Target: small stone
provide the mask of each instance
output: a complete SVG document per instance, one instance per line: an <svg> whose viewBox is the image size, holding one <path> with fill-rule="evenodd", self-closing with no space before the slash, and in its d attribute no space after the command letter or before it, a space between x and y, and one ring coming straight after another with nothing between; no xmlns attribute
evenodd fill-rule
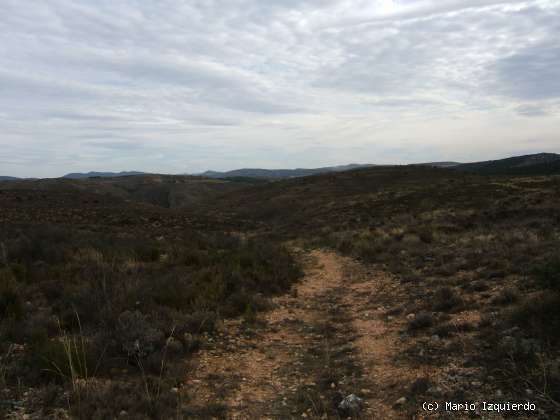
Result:
<svg viewBox="0 0 560 420"><path fill-rule="evenodd" d="M529 389L526 389L525 391L526 395L531 396L534 394L533 390Z"/></svg>
<svg viewBox="0 0 560 420"><path fill-rule="evenodd" d="M332 389L336 388L336 385L333 381L330 386Z"/></svg>
<svg viewBox="0 0 560 420"><path fill-rule="evenodd" d="M343 399L340 403L338 407L343 412L351 414L357 414L362 408L363 404L363 400L359 397L354 394L350 394Z"/></svg>
<svg viewBox="0 0 560 420"><path fill-rule="evenodd" d="M126 414L128 414L126 410L121 410L119 414L119 416L123 417L126 416L128 415Z"/></svg>
<svg viewBox="0 0 560 420"><path fill-rule="evenodd" d="M471 386L475 387L479 387L483 385L482 384L480 381L472 381L471 384Z"/></svg>
<svg viewBox="0 0 560 420"><path fill-rule="evenodd" d="M499 388L496 392L496 398L501 398L503 397L503 393Z"/></svg>
<svg viewBox="0 0 560 420"><path fill-rule="evenodd" d="M415 314L413 313L409 313L406 317L406 319L410 321L410 320L414 320L415 318Z"/></svg>
<svg viewBox="0 0 560 420"><path fill-rule="evenodd" d="M406 397L402 397L398 399L395 403L395 405L400 406L404 405L407 401Z"/></svg>

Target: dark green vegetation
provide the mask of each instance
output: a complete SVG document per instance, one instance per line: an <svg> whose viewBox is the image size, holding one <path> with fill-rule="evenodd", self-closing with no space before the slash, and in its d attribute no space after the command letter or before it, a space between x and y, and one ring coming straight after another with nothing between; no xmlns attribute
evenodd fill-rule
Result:
<svg viewBox="0 0 560 420"><path fill-rule="evenodd" d="M460 164L454 167L454 169L488 175L521 175L525 176L544 175L560 174L560 155L552 153L542 153L538 154L514 157L492 161L487 161L481 162Z"/></svg>
<svg viewBox="0 0 560 420"><path fill-rule="evenodd" d="M207 199L223 193L235 191L241 188L252 185L255 181L250 179L246 180L242 179L228 180L210 179L192 176L137 174L112 178L104 176L95 177L30 180L14 180L2 183L0 189L24 192L39 192L49 199L48 194L55 195L65 194L71 199L79 200L89 195L96 195L95 199L107 201L107 199L140 202L166 208L173 208L190 207Z"/></svg>
<svg viewBox="0 0 560 420"><path fill-rule="evenodd" d="M185 221L169 215L173 227L168 227L159 221L165 216L154 209L79 195L80 200L71 200L59 191L58 207L48 206L51 212L41 211L41 193L9 190L0 193L5 217L26 211L26 205L30 206L29 215L38 217L32 221L4 223L0 232L0 355L0 388L8 387L12 392L2 395L9 403L0 405L0 412L13 409L9 401L22 401L22 391L34 387L26 404L43 417L54 415L56 409L69 407L72 416L78 418L115 418L123 410L132 418L172 418L181 414L186 404L175 391L185 378L184 359L201 345L206 345L221 319L254 313L265 308L267 296L284 292L301 275L292 258L282 246L271 241L218 232L201 234L191 228ZM131 217L126 224L122 218L128 211Z"/></svg>
<svg viewBox="0 0 560 420"><path fill-rule="evenodd" d="M266 307L266 296L285 291L300 273L282 243L290 240L305 246L327 246L392 275L403 299L387 299L388 312L414 315L402 335L417 340L436 336L446 341L446 347L403 348L401 357L412 357L424 366L474 366L483 370L486 383L497 386L511 399L534 399L551 414L557 412L560 399L560 178L556 176L486 176L439 168L412 166L408 167L378 167L263 183L178 177L128 177L113 179L20 181L4 183L0 189L0 303L3 358L0 363L0 380L15 393L26 386L37 386L35 405L49 409L68 405L56 390L67 387L73 413L84 418L117 416L122 408L135 418L171 418L189 404L171 391L183 378L177 362L202 345L210 345L214 326L223 318L244 315L251 321L255 312ZM172 195L189 190L181 209L169 209Z"/></svg>

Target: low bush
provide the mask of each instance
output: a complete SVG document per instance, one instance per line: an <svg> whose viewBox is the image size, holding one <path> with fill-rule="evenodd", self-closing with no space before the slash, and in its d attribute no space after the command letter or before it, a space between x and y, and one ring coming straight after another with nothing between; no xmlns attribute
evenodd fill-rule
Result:
<svg viewBox="0 0 560 420"><path fill-rule="evenodd" d="M534 273L538 283L542 288L550 289L560 293L560 256L559 256L552 259L548 260L535 268Z"/></svg>
<svg viewBox="0 0 560 420"><path fill-rule="evenodd" d="M509 305L519 301L520 299L520 294L515 289L511 288L505 288L500 290L498 294L492 299L492 303L500 305Z"/></svg>
<svg viewBox="0 0 560 420"><path fill-rule="evenodd" d="M541 340L542 342L554 345L560 343L560 295L556 294L548 294L544 294L530 298L513 309L510 314L510 321L512 325L523 327L532 336Z"/></svg>
<svg viewBox="0 0 560 420"><path fill-rule="evenodd" d="M212 333L221 317L243 316L246 322L254 322L257 311L265 306L264 297L287 291L302 272L288 251L274 241L255 238L248 241L222 234L205 236L191 233L187 239L170 243L148 239L113 236L75 229L31 227L0 231L0 241L4 244L0 264L0 331L3 340L25 344L21 363L11 366L5 377L15 382L24 381L27 386L64 385L70 389L71 413L80 418L114 418L123 410L132 418L169 418L177 416L177 395L168 391L175 385L166 382L166 391L161 391L162 381L168 381L173 366L184 365L177 361L200 346L202 335ZM104 379L110 384L116 372L135 373L127 386L98 386ZM76 383L87 385L78 389Z"/></svg>
<svg viewBox="0 0 560 420"><path fill-rule="evenodd" d="M418 314L412 319L409 322L408 328L412 331L424 329L431 327L434 323L434 318L431 314L426 312L423 312Z"/></svg>
<svg viewBox="0 0 560 420"><path fill-rule="evenodd" d="M23 305L21 297L21 287L12 273L11 269L0 269L0 313L2 318L7 318L20 319L23 315Z"/></svg>
<svg viewBox="0 0 560 420"><path fill-rule="evenodd" d="M449 311L461 305L462 300L455 290L452 287L445 286L438 289L435 294L434 297L433 309L437 311Z"/></svg>

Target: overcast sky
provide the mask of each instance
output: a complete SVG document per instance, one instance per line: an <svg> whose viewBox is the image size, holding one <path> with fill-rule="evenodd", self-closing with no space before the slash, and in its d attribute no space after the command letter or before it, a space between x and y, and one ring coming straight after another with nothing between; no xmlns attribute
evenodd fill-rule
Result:
<svg viewBox="0 0 560 420"><path fill-rule="evenodd" d="M447 160L471 161L544 151L560 152L560 0L431 0L2 0L0 20L0 175L48 177L75 171L139 170L164 173L188 173L244 167L310 167L349 163L404 163Z"/></svg>

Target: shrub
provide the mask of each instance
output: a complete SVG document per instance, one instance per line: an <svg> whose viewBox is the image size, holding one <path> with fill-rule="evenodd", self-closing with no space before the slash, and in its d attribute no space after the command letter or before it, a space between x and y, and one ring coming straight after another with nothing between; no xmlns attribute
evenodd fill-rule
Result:
<svg viewBox="0 0 560 420"><path fill-rule="evenodd" d="M454 289L450 287L446 286L438 289L435 294L433 308L437 311L449 311L454 308L458 306L462 303L462 300Z"/></svg>
<svg viewBox="0 0 560 420"><path fill-rule="evenodd" d="M431 327L434 323L434 319L431 313L423 312L418 314L410 321L408 326L409 330L416 330L425 329Z"/></svg>
<svg viewBox="0 0 560 420"><path fill-rule="evenodd" d="M523 327L532 335L540 339L546 343L556 344L560 342L560 295L556 294L544 294L527 300L512 311L510 315L510 320L512 324Z"/></svg>
<svg viewBox="0 0 560 420"><path fill-rule="evenodd" d="M153 353L163 347L164 343L164 333L153 326L145 315L138 311L125 311L119 315L117 325L118 339L121 345L122 351L129 357L143 358Z"/></svg>
<svg viewBox="0 0 560 420"><path fill-rule="evenodd" d="M31 347L27 357L27 365L32 371L31 376L48 378L59 382L72 381L78 378L82 378L86 379L94 373L99 360L99 354L95 347L83 336L63 336L63 337L52 339L44 338L38 338L30 343Z"/></svg>
<svg viewBox="0 0 560 420"><path fill-rule="evenodd" d="M560 256L545 262L535 268L534 272L539 285L544 288L554 290L560 293Z"/></svg>
<svg viewBox="0 0 560 420"><path fill-rule="evenodd" d="M500 305L508 305L512 304L516 302L520 299L520 295L517 291L511 288L506 288L501 290L492 300L492 303Z"/></svg>
<svg viewBox="0 0 560 420"><path fill-rule="evenodd" d="M0 272L0 315L4 318L9 318L20 319L23 314L23 309L22 300L20 294L20 287L11 271L7 269L2 269Z"/></svg>

